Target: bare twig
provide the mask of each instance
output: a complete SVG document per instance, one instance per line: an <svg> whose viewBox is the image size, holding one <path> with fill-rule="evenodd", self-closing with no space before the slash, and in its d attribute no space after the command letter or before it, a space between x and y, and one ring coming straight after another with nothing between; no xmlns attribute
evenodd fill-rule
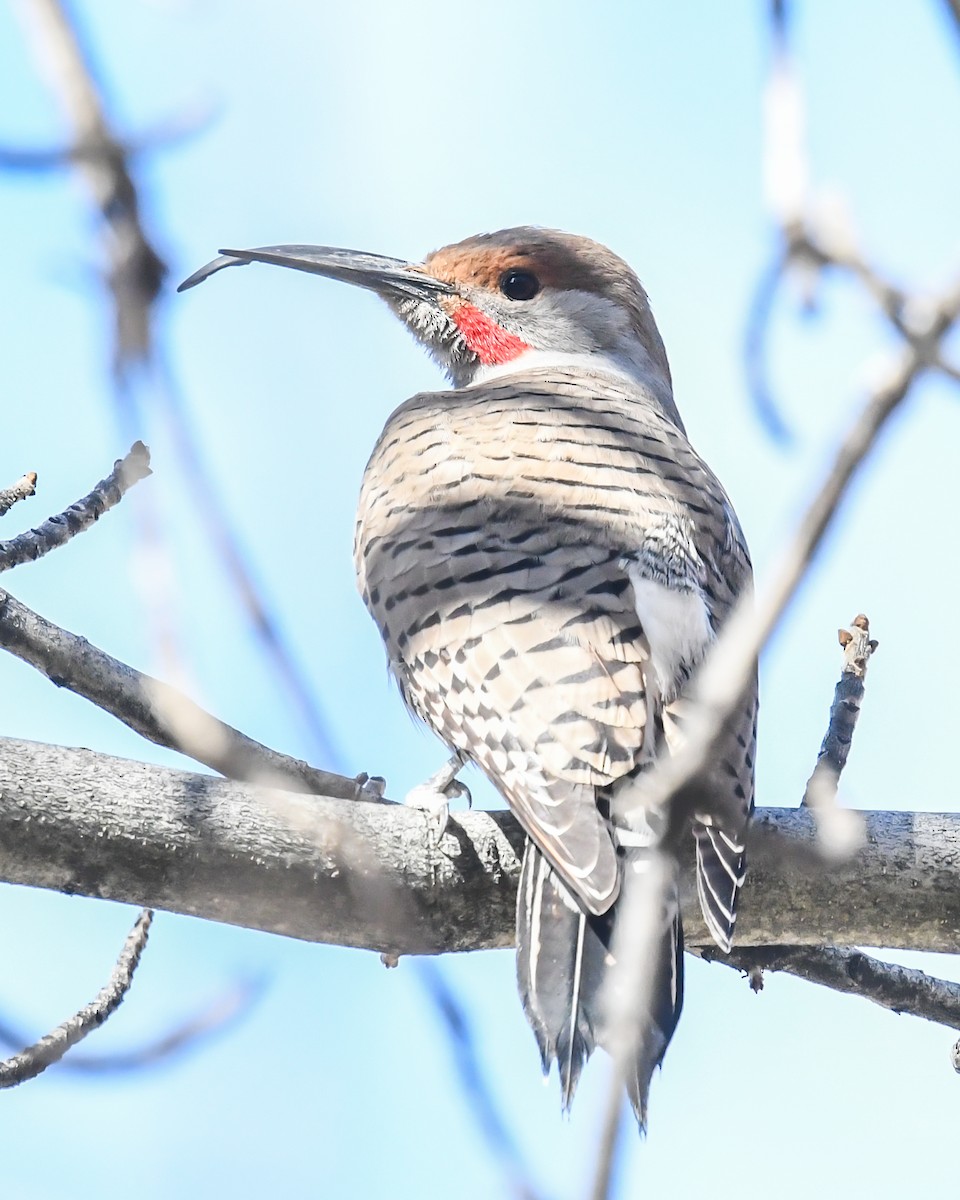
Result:
<svg viewBox="0 0 960 1200"><path fill-rule="evenodd" d="M37 476L36 472L28 472L8 488L0 490L0 516L4 515L18 502L35 495L36 490Z"/></svg>
<svg viewBox="0 0 960 1200"><path fill-rule="evenodd" d="M248 1013L263 991L264 983L262 979L241 980L198 1012L150 1043L130 1050L101 1054L77 1052L63 1062L62 1069L85 1073L115 1073L141 1069L167 1061L183 1052L193 1050L206 1038L223 1033L239 1019ZM9 1045L23 1045L26 1039L9 1025L0 1021L0 1040Z"/></svg>
<svg viewBox="0 0 960 1200"><path fill-rule="evenodd" d="M102 1024L119 1006L128 991L147 940L153 915L149 909L143 909L124 945L108 984L101 989L94 1000L37 1042L20 1053L0 1062L0 1088L10 1088L35 1077L58 1060L73 1046Z"/></svg>
<svg viewBox="0 0 960 1200"><path fill-rule="evenodd" d="M169 366L163 363L162 396L177 449L184 467L188 485L196 499L199 516L242 609L275 677L297 711L314 744L314 753L332 767L337 769L341 764L325 713L296 655L286 641L280 622L257 580L240 540L214 484L192 428L187 408Z"/></svg>
<svg viewBox="0 0 960 1200"><path fill-rule="evenodd" d="M272 750L213 717L178 690L123 663L83 639L50 623L0 588L0 645L44 674L54 682L93 702L147 739L184 754L232 779L278 783L291 791L354 798L362 793L357 781L324 771Z"/></svg>
<svg viewBox="0 0 960 1200"><path fill-rule="evenodd" d="M843 668L836 689L827 729L814 770L809 779L801 803L815 812L819 830L819 843L829 858L843 858L853 853L863 840L864 822L861 814L835 806L839 778L846 764L864 692L864 683L868 662L879 643L869 637L869 622L865 614L859 614L848 629L838 629L838 640L844 652ZM820 968L826 979L836 967L836 950L832 947L802 947L803 960L811 971L818 954L824 959ZM764 962L760 958L752 958L748 969L752 990L762 990ZM783 946L778 948L785 962L798 947ZM740 950L733 957L738 965L750 955Z"/></svg>
<svg viewBox="0 0 960 1200"><path fill-rule="evenodd" d="M881 961L855 948L804 946L772 946L733 950L726 955L707 947L700 954L705 960L722 962L746 972L756 969L783 971L841 992L861 996L894 1012L907 1013L960 1031L960 984L930 976L921 971Z"/></svg>
<svg viewBox="0 0 960 1200"><path fill-rule="evenodd" d="M32 561L63 545L76 535L88 529L107 511L118 503L130 487L151 474L149 450L138 440L123 459L117 460L111 473L97 484L91 492L64 511L50 518L37 528L25 532L12 539L0 543L0 571L7 570L28 561Z"/></svg>
<svg viewBox="0 0 960 1200"><path fill-rule="evenodd" d="M151 357L151 314L167 270L164 262L148 238L140 218L138 197L130 169L127 148L113 135L106 118L93 65L76 28L59 0L21 0L21 8L48 80L71 127L77 152L71 156L90 190L100 214L109 266L105 279L112 295L115 321L114 366L118 378L125 376L132 366Z"/></svg>
<svg viewBox="0 0 960 1200"><path fill-rule="evenodd" d="M848 628L838 630L838 639L844 651L844 660L840 678L836 687L827 730L822 743L814 770L809 778L801 804L821 810L828 809L835 801L839 778L846 764L864 693L866 671L869 660L879 643L869 636L869 620L864 614L859 614Z"/></svg>

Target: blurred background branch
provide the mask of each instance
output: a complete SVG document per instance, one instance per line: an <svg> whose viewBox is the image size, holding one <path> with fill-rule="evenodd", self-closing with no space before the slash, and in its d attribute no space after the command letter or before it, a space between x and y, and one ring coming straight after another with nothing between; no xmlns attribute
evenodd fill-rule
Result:
<svg viewBox="0 0 960 1200"><path fill-rule="evenodd" d="M159 403L173 433L183 471L211 545L267 659L276 685L305 723L320 757L331 767L338 765L327 720L308 680L283 633L281 621L265 595L235 527L219 495L198 442L166 349L164 329L157 310L168 269L147 229L132 161L133 154L158 143L156 132L133 142L117 135L109 118L103 78L68 0L19 0L19 7L44 79L59 103L72 137L69 148L53 156L42 150L33 160L76 169L85 181L100 218L104 264L102 272L114 316L113 365L115 398L123 432L132 437L141 437L149 418L145 402ZM146 606L156 626L156 643L181 675L186 671L170 615L175 607L162 599ZM169 559L155 505L145 502L141 512L141 540L153 556ZM21 169L30 157L29 151L0 153L0 168ZM164 128L167 135L196 132L197 119L192 115ZM170 566L154 571L155 579L173 576Z"/></svg>
<svg viewBox="0 0 960 1200"><path fill-rule="evenodd" d="M181 1054L194 1052L204 1039L224 1034L249 1013L265 989L265 979L240 979L186 1019L142 1045L112 1052L98 1053L87 1051L77 1052L59 1060L60 1069L89 1074L109 1074L134 1071L169 1062ZM24 1045L27 1040L22 1029L16 1028L6 1019L0 1017L0 1041L10 1046ZM126 947L121 957L121 971L130 983L129 956ZM88 1032L102 1024L107 1014L99 1020L79 1018L88 1027ZM143 934L143 913L133 932ZM57 1038L63 1053L77 1043L64 1044ZM35 1045L44 1046L49 1038L44 1038ZM45 1052L37 1051L32 1057L41 1057ZM102 1011L102 1004L94 1007L94 1012ZM57 1060L44 1061L44 1068ZM20 1081L33 1076L25 1073ZM23 1055L30 1058L32 1049ZM4 1066L0 1063L0 1080Z"/></svg>

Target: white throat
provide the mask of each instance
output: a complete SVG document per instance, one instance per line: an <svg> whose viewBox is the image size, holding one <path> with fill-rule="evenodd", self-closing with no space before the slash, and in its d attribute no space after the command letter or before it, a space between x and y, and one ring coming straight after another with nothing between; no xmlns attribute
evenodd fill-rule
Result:
<svg viewBox="0 0 960 1200"><path fill-rule="evenodd" d="M674 403L670 384L647 363L641 363L610 353L529 349L507 363L478 366L468 387L472 387L534 371L547 375L553 369L573 369L612 376L627 385L631 391L642 390L683 433L684 427Z"/></svg>
<svg viewBox="0 0 960 1200"><path fill-rule="evenodd" d="M469 386L474 386L498 379L535 370L544 374L555 368L573 368L618 376L634 385L639 384L651 386L651 372L639 372L633 364L626 363L619 357L608 353L542 350L530 348L509 362L479 366Z"/></svg>

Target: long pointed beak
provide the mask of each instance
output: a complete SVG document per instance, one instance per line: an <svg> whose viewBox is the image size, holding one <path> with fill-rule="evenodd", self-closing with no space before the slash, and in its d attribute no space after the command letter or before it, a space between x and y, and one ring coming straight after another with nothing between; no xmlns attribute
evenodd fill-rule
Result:
<svg viewBox="0 0 960 1200"><path fill-rule="evenodd" d="M259 262L297 269L335 279L374 291L385 298L409 298L434 302L438 295L453 292L452 286L425 273L422 268L398 259L345 249L306 245L277 245L244 250L222 249L218 257L188 277L177 289L179 293L195 286L223 268Z"/></svg>

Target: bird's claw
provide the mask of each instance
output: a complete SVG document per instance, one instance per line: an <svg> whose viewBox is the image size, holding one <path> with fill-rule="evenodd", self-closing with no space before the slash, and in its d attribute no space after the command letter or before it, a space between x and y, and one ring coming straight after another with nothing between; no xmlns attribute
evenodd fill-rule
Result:
<svg viewBox="0 0 960 1200"><path fill-rule="evenodd" d="M468 807L472 806L472 798L469 788L456 778L456 773L464 766L459 756L454 756L444 767L423 783L410 790L405 798L405 803L422 810L425 814L429 841L434 846L439 845L448 823L450 801L454 799L466 799Z"/></svg>

